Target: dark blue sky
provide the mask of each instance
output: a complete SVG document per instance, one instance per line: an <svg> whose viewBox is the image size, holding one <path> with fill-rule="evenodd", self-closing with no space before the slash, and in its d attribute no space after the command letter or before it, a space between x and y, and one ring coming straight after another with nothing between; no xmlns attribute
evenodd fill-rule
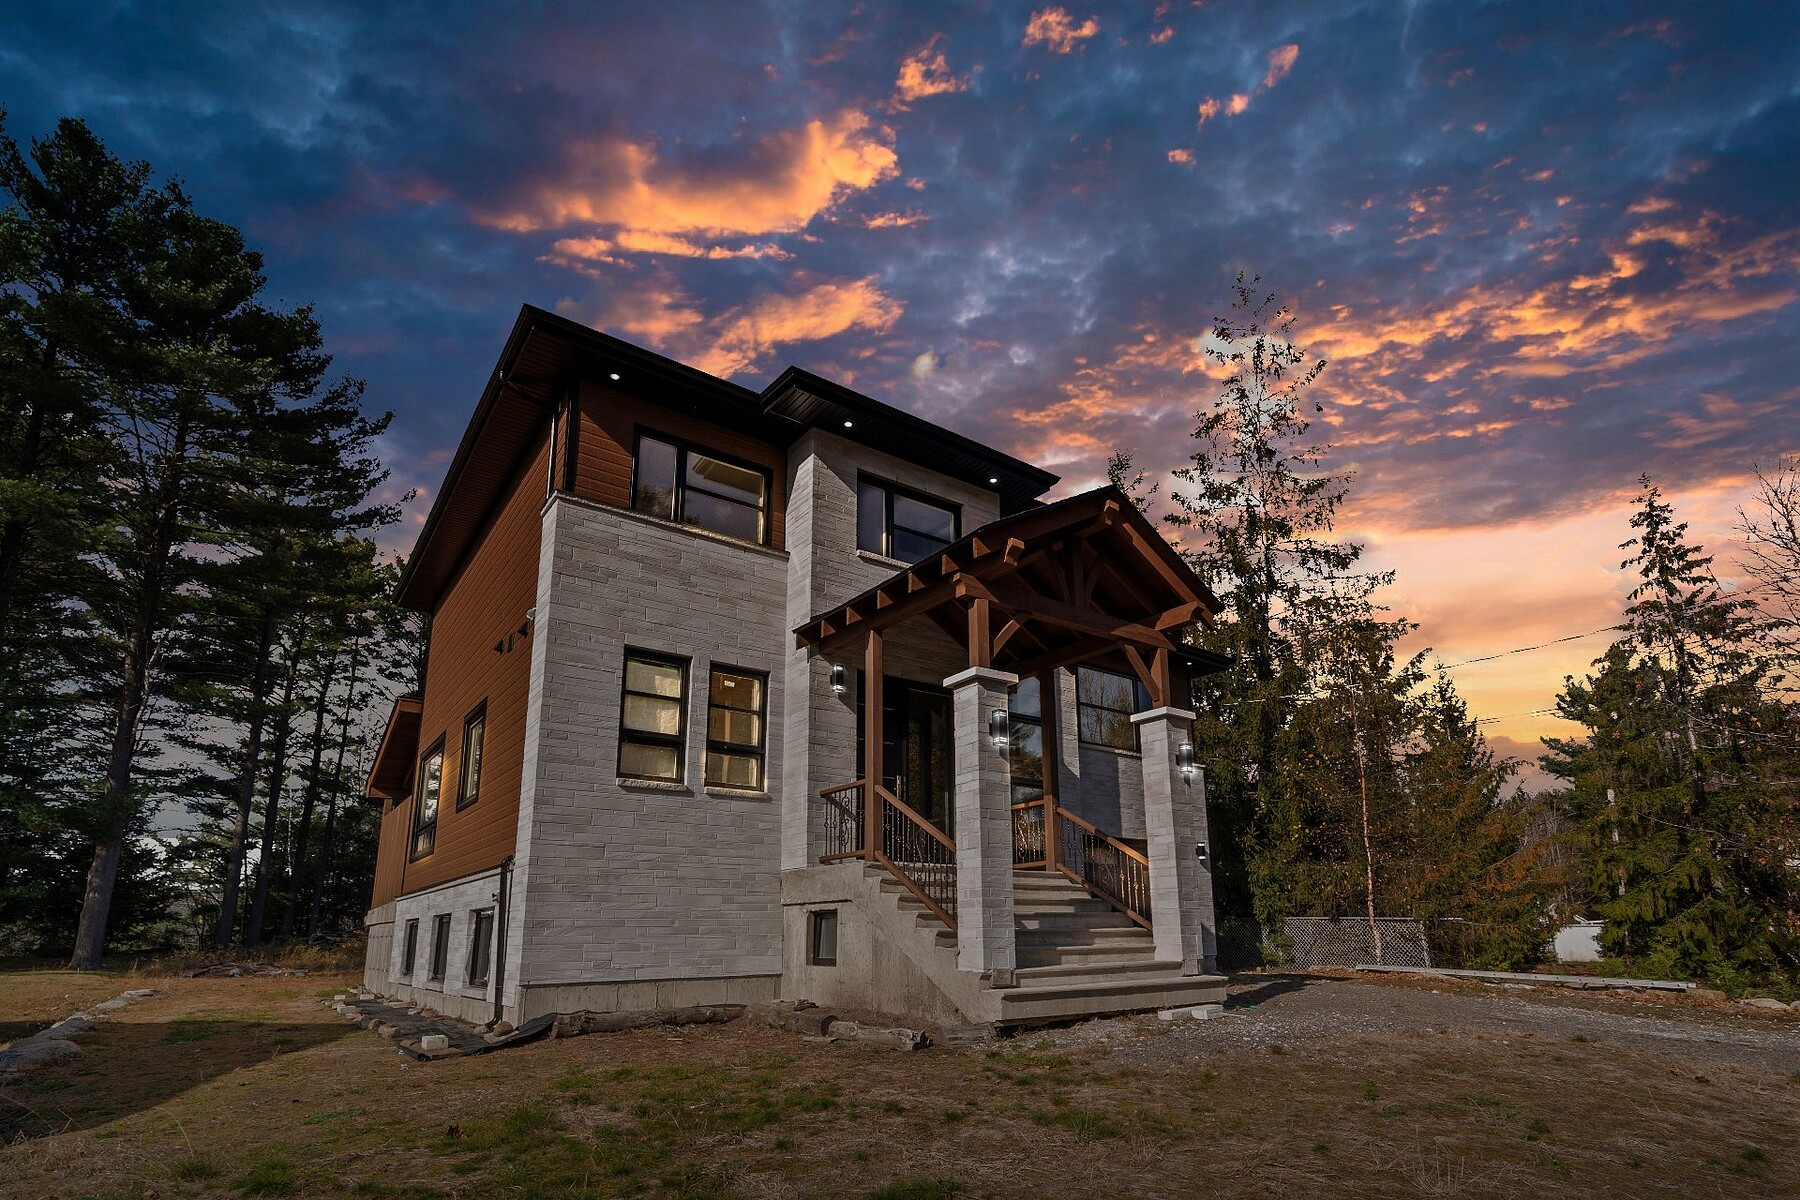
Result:
<svg viewBox="0 0 1800 1200"><path fill-rule="evenodd" d="M1256 272L1297 306L1300 340L1328 357L1326 433L1360 475L1350 524L1400 566L1536 554L1595 513L1622 527L1621 499L1641 471L1722 512L1752 463L1800 448L1795 341L1800 332L1800 8L1793 4L1345 3L861 5L658 2L654 4L19 4L0 12L0 102L21 139L81 115L114 150L184 179L202 210L240 225L266 256L273 295L317 307L340 370L367 378L371 402L400 414L386 449L398 484L434 487L520 303L537 303L756 387L794 362L1091 482L1116 445L1161 468L1178 462L1196 404L1214 391L1195 349L1240 268ZM1571 580L1524 620L1513 603L1478 622L1423 584L1400 597L1444 646L1491 647L1605 614L1618 589L1591 574L1611 527L1570 544L1583 561L1512 562L1508 575Z"/></svg>

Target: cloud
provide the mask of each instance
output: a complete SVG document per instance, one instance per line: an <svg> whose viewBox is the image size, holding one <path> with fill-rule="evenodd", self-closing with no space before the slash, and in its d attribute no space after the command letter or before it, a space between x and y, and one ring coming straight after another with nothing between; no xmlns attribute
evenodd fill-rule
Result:
<svg viewBox="0 0 1800 1200"><path fill-rule="evenodd" d="M958 76L951 70L939 45L942 40L942 34L934 36L918 50L903 60L896 80L893 107L897 110L904 110L914 101L930 96L959 93L967 90L970 84L968 76Z"/></svg>
<svg viewBox="0 0 1800 1200"><path fill-rule="evenodd" d="M709 342L693 361L694 366L723 377L748 369L766 357L778 345L822 340L855 330L868 334L887 332L898 320L904 309L903 303L882 293L874 277L850 281L822 283L796 293L763 296L726 313L720 320L708 322Z"/></svg>
<svg viewBox="0 0 1800 1200"><path fill-rule="evenodd" d="M557 170L526 185L521 195L475 213L481 223L518 233L586 226L609 246L572 242L563 253L653 253L708 257L722 240L796 232L855 192L866 190L899 173L890 130L872 127L866 114L846 109L831 117L765 136L723 155L666 160L655 143L615 139L582 139L567 145ZM736 247L718 257L768 257L766 247Z"/></svg>
<svg viewBox="0 0 1800 1200"><path fill-rule="evenodd" d="M1267 70L1260 86L1260 90L1269 90L1289 74L1298 58L1299 48L1297 44L1289 43L1276 48L1269 53L1267 61Z"/></svg>
<svg viewBox="0 0 1800 1200"><path fill-rule="evenodd" d="M1203 126L1223 111L1226 116L1238 116L1248 109L1254 96L1271 89L1290 73L1299 55L1298 44L1289 43L1276 47L1267 54L1267 70L1253 92L1232 93L1225 102L1208 95L1198 106L1198 126Z"/></svg>
<svg viewBox="0 0 1800 1200"><path fill-rule="evenodd" d="M1177 148L1168 150L1166 156L1168 162L1191 167L1196 165L1196 158L1192 150L1184 148Z"/></svg>
<svg viewBox="0 0 1800 1200"><path fill-rule="evenodd" d="M1095 36L1101 28L1096 18L1089 17L1078 26L1067 11L1059 7L1052 7L1033 12L1026 28L1022 46L1042 45L1053 53L1066 55L1072 52L1079 43Z"/></svg>
<svg viewBox="0 0 1800 1200"><path fill-rule="evenodd" d="M752 243L733 246L716 244L708 245L671 234L628 229L622 231L613 239L598 237L563 238L553 243L549 261L572 266L579 261L618 263L622 254L646 254L705 259L788 259L793 255L774 243Z"/></svg>

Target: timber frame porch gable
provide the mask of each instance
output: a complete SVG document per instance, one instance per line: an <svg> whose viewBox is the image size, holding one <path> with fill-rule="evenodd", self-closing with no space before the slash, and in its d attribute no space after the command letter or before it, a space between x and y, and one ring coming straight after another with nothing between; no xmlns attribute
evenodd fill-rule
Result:
<svg viewBox="0 0 1800 1200"><path fill-rule="evenodd" d="M1107 486L990 523L844 603L817 615L794 631L796 647L828 655L866 644L867 637L923 615L968 649L970 667L1000 668L1024 677L1077 662L1104 659L1118 661L1144 682L1157 708L1172 703L1172 660L1202 673L1223 668L1224 660L1181 642L1178 631L1197 622L1210 628L1221 603L1120 490Z"/></svg>

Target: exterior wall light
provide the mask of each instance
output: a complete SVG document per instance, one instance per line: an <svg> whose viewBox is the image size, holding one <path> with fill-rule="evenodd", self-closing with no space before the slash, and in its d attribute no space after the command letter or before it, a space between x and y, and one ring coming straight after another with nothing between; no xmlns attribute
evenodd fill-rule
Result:
<svg viewBox="0 0 1800 1200"><path fill-rule="evenodd" d="M1008 744L1009 737L1010 717L1008 710L1001 708L991 710L988 725L988 732L995 748L1005 748Z"/></svg>
<svg viewBox="0 0 1800 1200"><path fill-rule="evenodd" d="M1177 749L1176 756L1177 764L1184 779L1192 777L1195 769L1195 753L1193 745L1189 742L1182 742Z"/></svg>
<svg viewBox="0 0 1800 1200"><path fill-rule="evenodd" d="M830 669L830 681L833 692L837 694L842 694L847 690L846 673L844 666L840 664L833 664Z"/></svg>

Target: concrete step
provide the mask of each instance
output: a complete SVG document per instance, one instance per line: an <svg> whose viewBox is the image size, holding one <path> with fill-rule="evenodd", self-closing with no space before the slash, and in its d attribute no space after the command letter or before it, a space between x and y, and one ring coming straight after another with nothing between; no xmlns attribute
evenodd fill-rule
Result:
<svg viewBox="0 0 1800 1200"><path fill-rule="evenodd" d="M1154 943L1151 933L1134 925L1125 924L1083 928L1021 929L1015 930L1015 944L1022 946L1061 946L1114 945L1140 943L1147 945Z"/></svg>
<svg viewBox="0 0 1800 1200"><path fill-rule="evenodd" d="M1038 1019L1060 1019L1072 1016L1183 1006L1204 1003L1223 1003L1227 980L1217 975L1177 976L1130 977L1093 982L1049 983L1039 986L1024 986L995 993L1001 1000L1001 1022Z"/></svg>
<svg viewBox="0 0 1800 1200"><path fill-rule="evenodd" d="M1130 927L1137 928L1115 912L1104 910L1080 912L1055 911L1015 914L1015 928L1020 931L1081 930Z"/></svg>
<svg viewBox="0 0 1800 1200"><path fill-rule="evenodd" d="M1017 946L1015 951L1017 965L1023 967L1093 964L1112 964L1138 962L1149 958L1154 954L1153 942L1146 941L1082 946Z"/></svg>
<svg viewBox="0 0 1800 1200"><path fill-rule="evenodd" d="M1132 959L1120 962L1059 964L1017 967L1016 974L1021 986L1058 985L1093 982L1104 982L1125 978L1179 977L1180 963L1148 959Z"/></svg>

